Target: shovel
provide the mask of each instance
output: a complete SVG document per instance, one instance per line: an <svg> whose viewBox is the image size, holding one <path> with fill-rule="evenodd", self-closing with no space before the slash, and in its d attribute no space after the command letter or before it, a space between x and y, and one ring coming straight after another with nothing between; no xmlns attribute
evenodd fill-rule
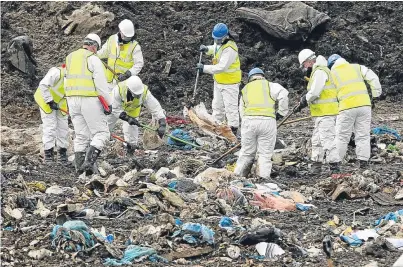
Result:
<svg viewBox="0 0 403 267"><path fill-rule="evenodd" d="M194 100L196 95L197 90L198 80L200 75L200 71L198 69L196 76L195 84L193 94L192 100ZM199 62L197 63L201 63L202 59L203 52L200 53Z"/></svg>
<svg viewBox="0 0 403 267"><path fill-rule="evenodd" d="M233 147L223 154L218 158L215 160L206 164L210 165L214 165L215 164L225 157L230 154L238 148L241 147L241 143L238 143L237 145ZM286 122L291 115L295 113L296 109L300 106L298 105L300 104L296 105L290 113L281 121L277 127L278 128Z"/></svg>

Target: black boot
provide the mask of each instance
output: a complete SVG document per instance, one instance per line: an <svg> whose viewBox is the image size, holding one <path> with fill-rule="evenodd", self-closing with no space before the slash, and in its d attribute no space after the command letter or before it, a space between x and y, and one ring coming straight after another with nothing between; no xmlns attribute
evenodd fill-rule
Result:
<svg viewBox="0 0 403 267"><path fill-rule="evenodd" d="M126 143L125 146L126 154L129 156L133 156L134 153L137 148L138 150L138 146L133 144Z"/></svg>
<svg viewBox="0 0 403 267"><path fill-rule="evenodd" d="M99 156L101 152L102 151L98 149L91 145L87 152L84 163L82 165L80 169L81 171L86 172L86 176L92 175L94 172L94 164Z"/></svg>
<svg viewBox="0 0 403 267"><path fill-rule="evenodd" d="M50 164L54 162L54 150L52 147L51 149L45 150L44 151L44 163L46 164Z"/></svg>
<svg viewBox="0 0 403 267"><path fill-rule="evenodd" d="M58 153L58 162L64 165L68 163L67 150L67 148L59 148Z"/></svg>
<svg viewBox="0 0 403 267"><path fill-rule="evenodd" d="M369 165L368 161L363 160L359 160L359 168L362 169L366 169L370 166Z"/></svg>
<svg viewBox="0 0 403 267"><path fill-rule="evenodd" d="M78 175L80 175L84 172L82 171L81 170L81 166L83 165L85 158L85 152L75 152L75 159L74 161L75 169Z"/></svg>
<svg viewBox="0 0 403 267"><path fill-rule="evenodd" d="M311 173L309 174L312 174L317 175L321 173L322 167L322 163L320 162L313 162L309 172Z"/></svg>
<svg viewBox="0 0 403 267"><path fill-rule="evenodd" d="M328 164L330 165L330 170L332 174L339 174L340 172L340 163L338 162L334 162L336 163L332 163Z"/></svg>

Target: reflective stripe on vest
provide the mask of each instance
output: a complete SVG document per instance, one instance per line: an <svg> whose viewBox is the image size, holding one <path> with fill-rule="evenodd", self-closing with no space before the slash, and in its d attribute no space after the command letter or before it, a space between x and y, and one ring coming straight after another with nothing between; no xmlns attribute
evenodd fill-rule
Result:
<svg viewBox="0 0 403 267"><path fill-rule="evenodd" d="M249 83L242 89L242 96L244 104L244 116L264 116L271 117L275 118L275 101L271 98L270 91L269 82L264 79L260 80L256 80Z"/></svg>
<svg viewBox="0 0 403 267"><path fill-rule="evenodd" d="M107 63L109 67L115 71L115 73L119 74L124 73L128 70L134 65L133 56L133 52L136 47L139 44L135 41L125 44L119 46L119 54L117 54L118 49L117 38L116 34L109 37L107 43L108 55L108 59ZM106 69L106 76L109 83L113 81L114 75L110 70Z"/></svg>
<svg viewBox="0 0 403 267"><path fill-rule="evenodd" d="M131 100L133 101L127 101L127 97L128 87L126 84L126 81L118 83L119 89L119 93L122 100L122 106L123 110L127 113L127 115L131 117L136 118L140 116L141 109L147 95L148 91L148 87L144 84L144 91L141 98L135 99Z"/></svg>
<svg viewBox="0 0 403 267"><path fill-rule="evenodd" d="M90 97L94 96L98 96L93 79L92 72L88 68L88 57L94 55L93 53L85 49L80 49L76 51L69 54L66 58L66 65L65 88L66 96L86 96Z"/></svg>
<svg viewBox="0 0 403 267"><path fill-rule="evenodd" d="M214 74L214 79L217 83L222 84L235 84L240 83L242 74L240 67L240 62L238 52L238 48L235 42L234 42L230 40L219 48L214 57L213 62L219 63L222 53L226 48L233 49L238 53L235 60L229 67L225 72Z"/></svg>
<svg viewBox="0 0 403 267"><path fill-rule="evenodd" d="M317 99L310 104L310 108L311 116L315 117L328 116L333 116L338 114L338 103L336 87L331 76L330 71L327 67L322 66L318 66L313 69L310 77L307 89L310 91L312 85L314 73L318 70L322 70L327 74L328 78L318 99Z"/></svg>
<svg viewBox="0 0 403 267"><path fill-rule="evenodd" d="M331 73L333 79L337 88L337 97L339 101L339 111L345 110L358 107L365 106L371 106L371 103L367 89L358 64L353 64L345 63L332 68Z"/></svg>
<svg viewBox="0 0 403 267"><path fill-rule="evenodd" d="M52 97L54 102L58 104L61 109L68 111L66 99L64 97L65 93L64 88L64 83L65 69L63 68L59 68L58 66L59 74L59 78L55 84L49 88ZM53 111L50 107L45 101L41 92L40 88L37 88L37 89L34 95L34 98L39 107L47 114L49 114L53 112ZM67 115L63 112L60 112L64 115Z"/></svg>

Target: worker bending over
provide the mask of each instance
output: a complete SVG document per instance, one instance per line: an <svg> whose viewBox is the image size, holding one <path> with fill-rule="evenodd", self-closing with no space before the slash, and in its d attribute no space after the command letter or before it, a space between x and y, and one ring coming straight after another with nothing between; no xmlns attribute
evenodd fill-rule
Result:
<svg viewBox="0 0 403 267"><path fill-rule="evenodd" d="M213 65L204 65L201 63L197 63L197 69L202 73L213 74L214 80L214 94L212 104L213 116L217 122L222 123L226 120L235 135L239 127L238 101L239 93L239 86L241 79L240 59L238 53L238 48L234 40L229 33L227 25L222 23L219 23L213 27L212 36L214 39L214 45L210 46L200 45L200 52L204 52L208 55L213 55Z"/></svg>
<svg viewBox="0 0 403 267"><path fill-rule="evenodd" d="M107 59L107 65L117 74L117 78L109 69L106 70L107 80L111 85L111 89L117 83L125 80L132 76L136 76L141 70L144 64L141 48L137 41L134 40L135 30L132 21L125 19L119 23L119 32L109 37L106 43L102 47L102 48L97 54L102 59Z"/></svg>
<svg viewBox="0 0 403 267"><path fill-rule="evenodd" d="M65 90L71 118L75 132L74 146L75 156L75 165L78 175L86 171L86 175L91 175L96 161L110 135L108 127L106 114L110 114L112 100L110 95L107 81L105 75L105 69L101 61L96 55L97 49L101 46L101 41L98 35L94 34L89 34L84 38L84 47L69 54L66 58L66 67ZM101 104L103 100L107 103L105 105Z"/></svg>
<svg viewBox="0 0 403 267"><path fill-rule="evenodd" d="M58 162L64 164L68 162L67 154L68 140L68 121L67 114L59 110L59 107L66 111L67 111L67 103L65 97L64 83L65 69L64 63L61 67L52 67L47 73L44 78L40 81L39 86L34 95L34 99L40 108L40 112L42 121L42 139L44 147L44 161L47 165L54 161L54 151L55 143L58 148Z"/></svg>
<svg viewBox="0 0 403 267"><path fill-rule="evenodd" d="M253 68L248 75L248 84L242 90L242 94L239 108L242 120L241 135L241 150L238 159L236 163L235 174L246 178L252 167L256 153L258 153L258 165L259 167L258 176L264 179L269 179L272 166L271 160L276 142L277 127L276 120L282 119L288 112L288 91L278 83L273 83L266 80L264 76L264 72L258 68ZM278 100L278 111L276 114L275 105Z"/></svg>
<svg viewBox="0 0 403 267"><path fill-rule="evenodd" d="M336 143L340 159L344 159L352 132L355 134L356 152L356 156L359 161L359 166L363 169L367 168L370 154L371 102L365 82L369 84L372 91L372 96L374 99L380 97L382 90L378 77L373 71L362 65L348 63L345 59L335 53L328 58L328 66L331 70L331 75L337 90L337 96L339 103L339 113L336 122Z"/></svg>
<svg viewBox="0 0 403 267"><path fill-rule="evenodd" d="M147 86L142 83L141 79L137 76L133 76L125 81L119 83L112 91L113 97L113 110L112 115L108 119L109 130L112 131L118 119L123 119L123 128L124 138L127 143L126 148L128 155L132 154L137 147L138 143L138 127L141 126L137 119L140 115L142 106L146 107L150 111L153 118L159 122L158 135L162 138L166 129L166 121L165 112L156 98L152 95Z"/></svg>
<svg viewBox="0 0 403 267"><path fill-rule="evenodd" d="M320 55L316 57L315 53L309 49L303 49L298 56L300 65L305 71L312 70L307 88L308 92L301 97L300 104L296 111L301 111L301 109L309 105L311 115L314 119L314 128L311 141L312 145L312 150L311 159L313 162L311 170L311 174L320 174L324 157L330 164L331 173L336 173L340 172L339 163L340 161L335 139L336 135L336 117L338 113L338 104L336 88L327 65L327 61L324 57Z"/></svg>

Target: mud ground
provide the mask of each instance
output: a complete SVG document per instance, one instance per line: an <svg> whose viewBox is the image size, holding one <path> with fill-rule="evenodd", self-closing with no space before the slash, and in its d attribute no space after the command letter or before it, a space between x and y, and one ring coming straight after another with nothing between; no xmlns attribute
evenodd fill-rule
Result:
<svg viewBox="0 0 403 267"><path fill-rule="evenodd" d="M104 42L110 34L115 33L118 22L124 18L133 19L137 29L137 38L142 46L145 62L141 76L171 115L181 114L182 104L192 92L199 44L211 42L210 31L214 24L220 21L228 23L231 29L239 34L239 47L244 74L256 63L263 64L270 80L280 83L290 90L293 100L304 90L303 74L298 70L297 57L299 49L309 47L326 56L338 52L351 61L366 65L379 74L387 98L379 103L373 114L373 126L387 125L402 132L402 105L400 101L403 86L402 55L402 5L396 2L309 2L308 4L328 14L332 19L331 23L315 31L305 43L288 43L271 38L260 29L236 19L235 8L243 6L265 7L270 2L225 2L194 3L172 2L165 3L101 2L99 4L115 14L116 19L99 34ZM56 23L57 14L69 14L84 3L77 2L1 2L1 31L1 88L2 126L13 128L16 136L22 128L37 134L40 121L39 112L33 102L33 94L40 80L50 67L60 63L67 54L80 46L81 36L75 35L65 36ZM363 228L371 226L374 220L385 214L402 208L402 206L381 206L368 197L364 199L333 201L327 196L320 196L311 201L318 209L307 212L240 212L241 223L247 226L251 218L258 217L271 222L288 236L296 239L298 244L305 248L314 247L321 248L322 239L327 233L337 238L324 225L336 215L347 225L351 225L354 211L367 206L371 209L364 215L356 215L355 220L360 222ZM27 212L22 222L5 222L16 231L2 231L1 238L2 248L1 259L3 263L16 262L14 266L101 266L103 258L108 257L105 251L97 250L93 254L75 257L65 253L57 253L43 260L34 260L27 257L31 241L40 240L34 247L44 247L53 251L50 245L49 234L55 223L55 209L59 204L76 201L73 195L52 196L33 192L27 198L36 201L40 198L53 213L45 219L33 214L34 207L29 202L17 204ZM78 181L71 167L53 166L43 166L36 142L27 136L21 141L7 142L2 130L2 144L1 205L8 203L10 197L25 193L24 187L16 177L22 176L25 182L42 181L47 184L71 187L76 186L81 192L85 191L84 184ZM242 266L326 266L326 259L323 253L315 257L293 257L287 252L286 256L277 261L259 261L241 258L230 263L223 261L219 257L226 257L225 247L238 239L226 235L217 225L222 215L213 203L214 197L205 204L196 204L194 212L186 221L204 222L216 231L215 251L205 256L189 260L188 264L204 266L228 266L236 264ZM161 167L196 158L205 163L204 153L194 151L182 153L163 146L157 157L140 153L135 160L121 157L113 149L121 146L112 141L110 154L103 159L113 166L113 173L119 176L137 166L137 161L156 171ZM8 65L5 57L7 44L13 38L23 34L29 34L34 42L34 54L38 62L37 78L31 79ZM167 213L154 209L151 217L123 217L111 220L92 219L85 222L98 229L104 225L109 233L113 233L122 250L132 230L146 224L159 225L157 215L168 213L176 217L184 211L172 207ZM336 246L341 249L334 254L335 266L364 266L372 260L377 261L379 266L391 266L402 253L382 250L380 256L369 255L361 248L353 249L338 241ZM307 172L307 159L296 155L295 159L299 165L278 168L275 180L304 194L303 187L316 187L327 176L311 177ZM400 179L396 173L402 170L402 162L393 158L387 160L386 164L372 164L372 169L384 179L380 187L397 189L400 185ZM307 121L279 129L279 136L289 146L295 143L297 149L310 137L313 124ZM212 95L212 79L204 74L200 80L199 100L210 100ZM83 203L85 207L100 208L109 196L101 198L94 196ZM171 251L163 237L158 249L161 254ZM173 61L170 75L164 76L162 72L167 60ZM241 247L242 253L257 255L256 249ZM344 165L345 172L353 172L355 167L353 162ZM20 150L23 141L31 153ZM33 226L33 230L22 232L21 227ZM393 116L400 116L399 120L388 120ZM204 163L199 171L208 167ZM297 116L307 116L306 112Z"/></svg>

